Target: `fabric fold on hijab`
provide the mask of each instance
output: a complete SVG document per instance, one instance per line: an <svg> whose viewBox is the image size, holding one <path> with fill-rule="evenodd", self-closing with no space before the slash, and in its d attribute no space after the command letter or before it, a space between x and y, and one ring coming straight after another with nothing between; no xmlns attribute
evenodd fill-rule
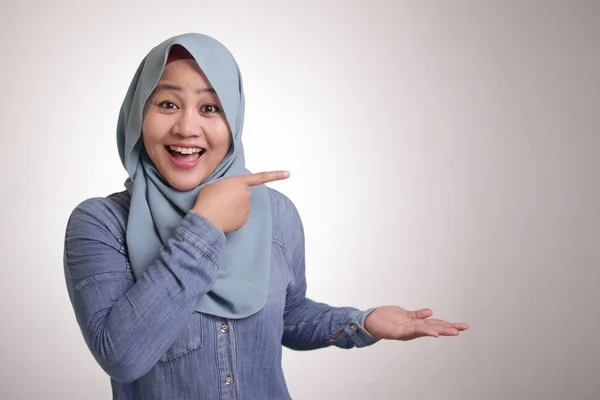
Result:
<svg viewBox="0 0 600 400"><path fill-rule="evenodd" d="M121 161L128 174L125 186L132 196L126 233L127 247L130 262L135 278L139 279L157 259L160 249L173 234L180 221L193 206L200 190L205 185L226 177L250 174L245 165L244 153L241 139L244 119L245 101L241 74L237 62L226 47L211 37L195 33L189 33L170 38L152 49L139 65L121 107L117 128L117 143ZM231 149L212 174L199 186L189 191L182 192L171 187L162 177L143 149L142 134L143 107L158 83L172 47L179 44L192 55L214 89L220 101L231 132ZM226 234L226 246L221 254L217 280L212 290L201 297L196 306L196 311L228 318L244 318L262 310L267 300L271 263L272 220L269 193L264 185L251 187L251 207L247 223L237 231Z"/></svg>

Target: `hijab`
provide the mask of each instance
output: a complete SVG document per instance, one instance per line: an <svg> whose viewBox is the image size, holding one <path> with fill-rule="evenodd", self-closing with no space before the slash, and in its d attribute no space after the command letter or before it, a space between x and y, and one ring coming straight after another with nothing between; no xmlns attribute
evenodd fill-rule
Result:
<svg viewBox="0 0 600 400"><path fill-rule="evenodd" d="M244 153L241 139L244 119L245 101L241 74L237 63L228 49L215 39L202 34L188 33L169 38L153 48L142 60L132 80L121 107L117 127L117 143L121 161L128 174L125 186L131 196L130 208L126 231L126 242L130 264L135 278L139 279L156 261L161 248L173 235L178 225L194 205L199 191L206 185L226 177L243 175L251 173L245 167ZM180 46L185 49L195 60L218 96L231 134L231 145L227 154L211 175L197 187L189 191L180 191L174 188L161 176L143 148L142 133L143 110L146 102L158 83L172 49L176 50ZM251 187L251 205L247 223L238 230L226 234L226 243L219 257L218 275L214 287L207 293L201 296L195 307L196 311L228 318L242 318L252 315L264 307L267 299L270 270L272 227L270 198L265 185Z"/></svg>

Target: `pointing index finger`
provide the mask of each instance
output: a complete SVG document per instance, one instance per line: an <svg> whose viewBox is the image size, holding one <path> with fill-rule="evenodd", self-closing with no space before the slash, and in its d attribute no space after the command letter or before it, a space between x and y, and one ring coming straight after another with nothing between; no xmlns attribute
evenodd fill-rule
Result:
<svg viewBox="0 0 600 400"><path fill-rule="evenodd" d="M263 172L246 175L241 177L244 182L249 186L254 186L263 184L274 181L286 179L290 176L289 172L285 171L269 171L267 172Z"/></svg>

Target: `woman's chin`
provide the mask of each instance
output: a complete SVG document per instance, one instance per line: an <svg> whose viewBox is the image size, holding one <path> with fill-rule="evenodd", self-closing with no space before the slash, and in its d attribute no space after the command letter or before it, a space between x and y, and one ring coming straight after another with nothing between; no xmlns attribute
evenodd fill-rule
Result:
<svg viewBox="0 0 600 400"><path fill-rule="evenodd" d="M190 191L194 189L199 186L203 181L198 179L193 179L187 178L183 179L180 177L170 177L172 178L167 180L170 186L179 191L183 192Z"/></svg>
<svg viewBox="0 0 600 400"><path fill-rule="evenodd" d="M176 168L168 163L163 163L158 169L158 171L169 185L176 190L184 192L192 190L198 187L208 176L208 172L204 165L197 165L195 168L187 169Z"/></svg>

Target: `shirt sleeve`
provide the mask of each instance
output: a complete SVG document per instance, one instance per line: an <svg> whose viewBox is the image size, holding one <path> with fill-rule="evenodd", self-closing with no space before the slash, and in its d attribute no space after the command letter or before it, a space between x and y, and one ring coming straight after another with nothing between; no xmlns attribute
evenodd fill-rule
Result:
<svg viewBox="0 0 600 400"><path fill-rule="evenodd" d="M78 323L88 348L102 369L114 379L121 382L130 382L146 374L157 362L175 340L188 322L200 296L210 291L216 281L219 263L219 255L225 243L225 234L200 214L188 213L176 229L174 234L162 248L155 263L136 281L129 266L123 236L119 231L118 224L108 207L94 198L79 205L70 216L66 231L64 253L64 271L68 293Z"/></svg>
<svg viewBox="0 0 600 400"><path fill-rule="evenodd" d="M283 345L293 350L310 350L332 346L346 349L367 347L379 341L367 332L364 326L364 320L375 308L362 311L352 307L334 307L327 304L312 300L306 297L307 284L305 270L305 245L303 225L297 210L292 204L293 211L292 226L293 235L288 249L295 276L293 284L288 290L284 315L284 324Z"/></svg>

